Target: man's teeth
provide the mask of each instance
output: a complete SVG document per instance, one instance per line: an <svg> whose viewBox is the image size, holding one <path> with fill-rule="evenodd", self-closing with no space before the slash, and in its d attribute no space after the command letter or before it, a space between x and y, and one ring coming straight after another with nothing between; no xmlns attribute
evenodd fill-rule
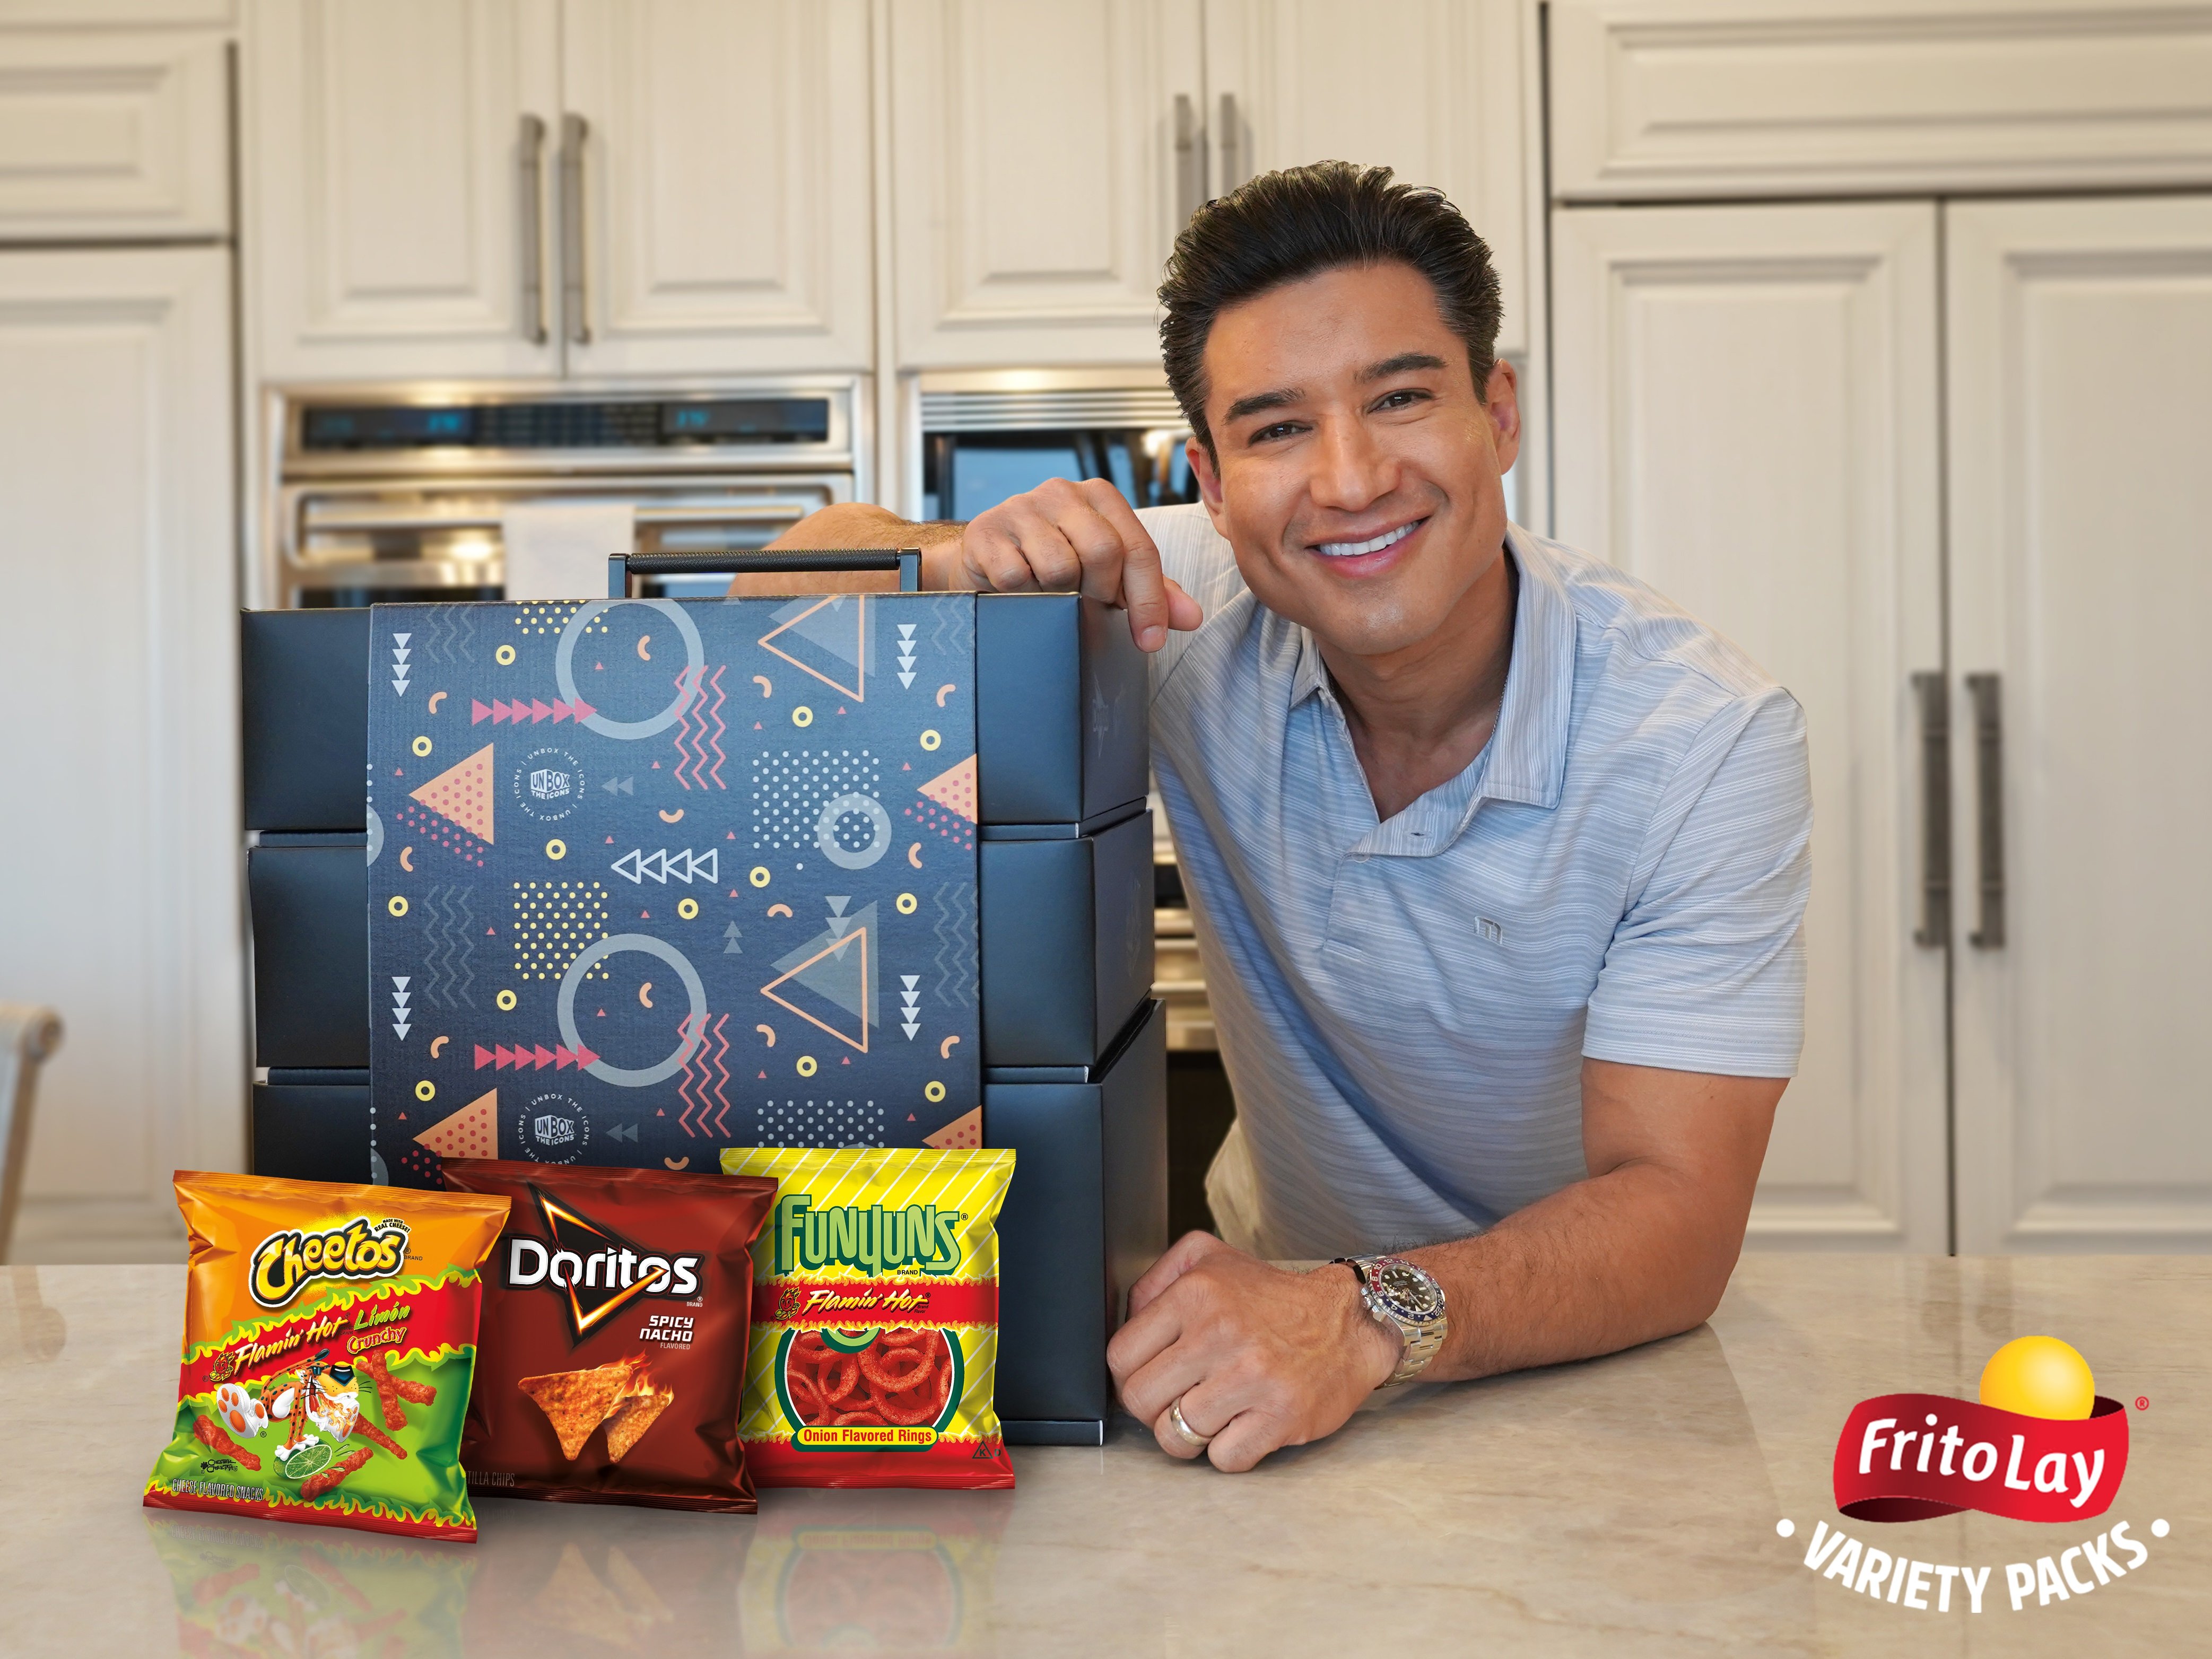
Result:
<svg viewBox="0 0 2212 1659"><path fill-rule="evenodd" d="M1409 534L1417 526L1413 523L1407 523L1366 541L1319 544L1315 550L1324 557L1340 558L1374 553L1392 546Z"/></svg>

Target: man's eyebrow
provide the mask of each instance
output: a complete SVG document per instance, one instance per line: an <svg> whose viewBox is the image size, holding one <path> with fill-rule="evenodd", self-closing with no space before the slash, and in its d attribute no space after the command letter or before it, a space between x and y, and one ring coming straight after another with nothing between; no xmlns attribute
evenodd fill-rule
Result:
<svg viewBox="0 0 2212 1659"><path fill-rule="evenodd" d="M1370 382L1417 370L1442 370L1449 367L1443 359L1432 354L1419 351L1407 351L1374 364L1360 371L1357 378L1363 382Z"/></svg>
<svg viewBox="0 0 2212 1659"><path fill-rule="evenodd" d="M1251 415L1291 406L1304 400L1304 393L1295 387L1274 390L1243 398L1231 404L1224 414L1224 422L1231 422Z"/></svg>

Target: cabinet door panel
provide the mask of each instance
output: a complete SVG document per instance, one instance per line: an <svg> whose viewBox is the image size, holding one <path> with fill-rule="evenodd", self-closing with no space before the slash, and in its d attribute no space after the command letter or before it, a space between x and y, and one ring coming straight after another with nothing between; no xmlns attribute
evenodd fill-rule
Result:
<svg viewBox="0 0 2212 1659"><path fill-rule="evenodd" d="M2212 868L2203 851L2212 795L2203 721L2212 705L2212 658L2203 641L2212 586L2204 541L2212 495L2203 447L2212 426L2212 197L1966 204L1948 210L1953 663L1960 672L2000 675L2003 944L1968 945L1984 875L1972 703L1954 702L1954 808L1961 902L1955 1021L1960 1250L2165 1251L2212 1249L2212 1105L2197 1034L2212 974Z"/></svg>
<svg viewBox="0 0 2212 1659"><path fill-rule="evenodd" d="M571 372L867 368L872 349L869 46L866 0L567 0L563 28L564 107L588 122L584 198L589 342L570 343Z"/></svg>
<svg viewBox="0 0 2212 1659"><path fill-rule="evenodd" d="M1907 204L1856 207L1565 210L1554 216L1557 475L1559 534L1646 580L1740 644L1796 695L1808 715L1815 813L1806 1039L1800 1072L1782 1102L1751 1220L1752 1243L1945 1249L1947 1224L1942 951L1915 948L1919 807L1910 674L1940 662L1935 208Z"/></svg>
<svg viewBox="0 0 2212 1659"><path fill-rule="evenodd" d="M42 1077L14 1260L181 1260L181 1231L168 1177L176 1167L240 1168L246 1085L239 860L235 579L228 252L205 249L0 254L0 453L8 456L7 489L0 493L0 546L9 550L9 603L0 606L0 706L15 711L5 744L12 810L0 823L0 1000L52 1004L62 1012L65 1037Z"/></svg>
<svg viewBox="0 0 2212 1659"><path fill-rule="evenodd" d="M1176 229L1176 97L1187 98L1194 121L1202 121L1201 41L1195 0L1068 0L1046 8L1019 0L910 0L890 11L893 179L901 367L1158 363L1155 291Z"/></svg>
<svg viewBox="0 0 2212 1659"><path fill-rule="evenodd" d="M67 240L222 236L228 232L228 118L222 41L213 34L0 34L0 239Z"/></svg>
<svg viewBox="0 0 2212 1659"><path fill-rule="evenodd" d="M542 277L546 319L558 299L550 255L550 188L557 135L558 21L551 0L263 0L247 40L249 246L255 261L246 315L258 319L258 367L271 378L556 374L559 368L557 333L546 332L524 297L533 270ZM525 185L524 118L535 117L546 126L538 188Z"/></svg>
<svg viewBox="0 0 2212 1659"><path fill-rule="evenodd" d="M1521 353L1528 348L1521 80L1521 6L1512 0L1211 0L1206 6L1207 129L1215 194L1264 171L1327 159L1390 166L1406 182L1437 185L1457 204L1492 248L1505 295L1500 351ZM1234 111L1236 131L1224 127Z"/></svg>
<svg viewBox="0 0 2212 1659"><path fill-rule="evenodd" d="M1552 0L1550 32L1553 189L1571 201L2172 185L2212 179L2212 13L2185 0L2144 0L2123 5L2075 0L1840 0L1797 6L1771 0Z"/></svg>

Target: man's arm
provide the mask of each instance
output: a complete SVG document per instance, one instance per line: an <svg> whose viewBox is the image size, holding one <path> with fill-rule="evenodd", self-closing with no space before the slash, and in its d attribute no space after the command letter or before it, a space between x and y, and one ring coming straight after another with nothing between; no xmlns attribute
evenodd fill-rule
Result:
<svg viewBox="0 0 2212 1659"><path fill-rule="evenodd" d="M1586 1060L1583 1067L1584 1151L1589 1176L1505 1218L1482 1236L1404 1252L1444 1286L1449 1338L1423 1380L1467 1378L1601 1354L1695 1327L1717 1306L1740 1251L1752 1194L1785 1079L1720 1076ZM1396 1364L1399 1343L1368 1315L1347 1270L1291 1274L1245 1255L1207 1234L1181 1239L1132 1289L1130 1318L1109 1344L1109 1361L1126 1407L1176 1456L1198 1455L1168 1427L1166 1408L1177 1399L1192 1429L1217 1437L1206 1454L1221 1469L1249 1469L1273 1449L1330 1434Z"/></svg>
<svg viewBox="0 0 2212 1659"><path fill-rule="evenodd" d="M1127 502L1109 482L1054 480L994 507L969 523L915 524L874 505L846 502L817 510L768 545L776 550L918 547L922 550L922 586L928 591L1077 592L1127 610L1135 641L1146 652L1159 650L1169 628L1188 630L1200 626L1200 607L1162 570L1160 554ZM870 574L826 573L812 577L769 574L736 577L729 591L733 593L874 590L881 586Z"/></svg>

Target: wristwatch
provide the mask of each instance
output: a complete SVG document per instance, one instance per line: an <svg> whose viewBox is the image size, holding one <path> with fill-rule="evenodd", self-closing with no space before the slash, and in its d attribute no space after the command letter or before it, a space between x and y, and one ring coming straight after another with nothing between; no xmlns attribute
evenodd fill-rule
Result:
<svg viewBox="0 0 2212 1659"><path fill-rule="evenodd" d="M1346 1265L1359 1277L1361 1296L1368 1311L1377 1322L1401 1336L1404 1346L1398 1363L1382 1386L1394 1386L1413 1379L1431 1362L1443 1344L1448 1325L1444 1292L1433 1274L1410 1261L1388 1255L1361 1258L1335 1257L1331 1265Z"/></svg>

